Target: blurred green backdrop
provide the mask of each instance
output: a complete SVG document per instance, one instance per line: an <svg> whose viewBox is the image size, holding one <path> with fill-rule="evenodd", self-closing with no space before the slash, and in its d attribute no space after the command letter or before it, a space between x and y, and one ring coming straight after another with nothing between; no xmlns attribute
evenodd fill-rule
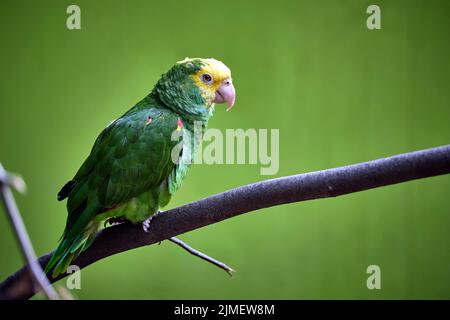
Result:
<svg viewBox="0 0 450 320"><path fill-rule="evenodd" d="M30 187L27 196L17 195L18 202L37 253L42 254L55 248L66 219L65 204L56 202L56 192L76 171L88 153L99 131L150 91L157 78L176 61L188 56L213 57L224 61L232 70L238 95L236 107L229 114L219 107L209 126L215 128L280 128L280 176L339 166L449 143L450 139L450 90L449 1L376 1L382 11L382 30L369 31L366 26L366 7L374 1L186 1L2 1L0 6L0 83L0 160L8 170L22 174ZM183 235L183 240L234 267L238 271L233 278L170 243L138 249L108 258L82 271L82 289L72 292L79 298L167 299L228 298L286 299L325 298L450 298L450 221L450 176L442 176L341 197L276 207L245 215ZM260 175L258 165L196 165L169 207L181 205L230 188L268 178ZM4 278L23 264L5 216L0 211L0 279ZM82 30L66 30L66 7L73 2L81 7ZM372 264L380 265L382 274L382 290L369 291L366 286L366 267Z"/></svg>

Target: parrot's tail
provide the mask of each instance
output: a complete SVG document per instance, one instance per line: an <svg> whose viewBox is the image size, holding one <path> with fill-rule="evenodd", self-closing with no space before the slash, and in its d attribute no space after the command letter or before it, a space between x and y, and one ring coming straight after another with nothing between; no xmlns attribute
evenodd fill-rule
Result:
<svg viewBox="0 0 450 320"><path fill-rule="evenodd" d="M59 275L66 272L67 268L71 265L71 262L79 256L81 252L87 249L94 239L99 226L99 222L91 222L85 230L85 231L79 234L74 237L68 237L67 233L64 234L62 239L58 247L53 254L51 258L47 264L44 271L48 275L51 271L52 278L55 278Z"/></svg>

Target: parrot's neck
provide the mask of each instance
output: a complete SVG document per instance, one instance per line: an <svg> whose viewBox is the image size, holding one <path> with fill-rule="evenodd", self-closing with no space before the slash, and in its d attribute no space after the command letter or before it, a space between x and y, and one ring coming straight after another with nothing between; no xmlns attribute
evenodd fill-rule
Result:
<svg viewBox="0 0 450 320"><path fill-rule="evenodd" d="M158 82L150 94L146 98L154 101L159 105L167 108L176 113L186 121L194 123L194 122L199 121L206 123L212 115L214 109L214 105L208 104L203 98L198 88L193 83L187 82L183 90L182 90L170 80L170 77L163 76Z"/></svg>
<svg viewBox="0 0 450 320"><path fill-rule="evenodd" d="M146 105L156 106L168 109L175 113L179 115L182 120L184 125L188 130L193 131L195 126L200 122L203 129L206 129L208 122L214 111L214 105L208 107L203 104L193 104L196 102L188 101L184 101L180 103L170 103L167 99L163 100L157 95L152 92L144 99Z"/></svg>

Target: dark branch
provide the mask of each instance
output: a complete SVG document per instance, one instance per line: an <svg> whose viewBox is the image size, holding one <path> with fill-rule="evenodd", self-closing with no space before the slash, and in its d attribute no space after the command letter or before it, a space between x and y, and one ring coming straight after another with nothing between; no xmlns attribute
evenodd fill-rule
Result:
<svg viewBox="0 0 450 320"><path fill-rule="evenodd" d="M338 196L417 179L450 173L450 145L429 149L353 165L309 173L268 180L244 186L211 196L205 199L163 212L152 221L152 232L146 234L140 225L124 224L107 228L98 233L97 238L90 248L81 255L74 263L83 268L103 258L125 251L147 245L153 244L173 237L241 214L268 207L289 203ZM3 282L0 286L0 298L7 299L27 299L34 295L35 291L30 280L30 276L26 268L22 268ZM50 257L50 253L39 258L40 265L45 265Z"/></svg>

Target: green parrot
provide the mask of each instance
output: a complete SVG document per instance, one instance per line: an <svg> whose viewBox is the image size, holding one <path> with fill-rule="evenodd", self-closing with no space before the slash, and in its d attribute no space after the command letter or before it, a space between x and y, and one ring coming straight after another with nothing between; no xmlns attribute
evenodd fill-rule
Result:
<svg viewBox="0 0 450 320"><path fill-rule="evenodd" d="M45 272L55 277L64 272L74 259L92 243L98 230L105 221L115 221L119 219L142 224L145 231L149 230L151 219L170 201L171 197L181 185L196 150L194 126L200 124L203 132L213 113L215 103L227 103L227 111L233 107L235 100L235 91L232 81L230 68L216 59L187 58L176 64L161 77L150 93L122 116L114 121L103 130L97 138L89 155L73 178L62 187L57 196L59 201L66 199L68 215L64 232L58 247L45 267Z"/></svg>

